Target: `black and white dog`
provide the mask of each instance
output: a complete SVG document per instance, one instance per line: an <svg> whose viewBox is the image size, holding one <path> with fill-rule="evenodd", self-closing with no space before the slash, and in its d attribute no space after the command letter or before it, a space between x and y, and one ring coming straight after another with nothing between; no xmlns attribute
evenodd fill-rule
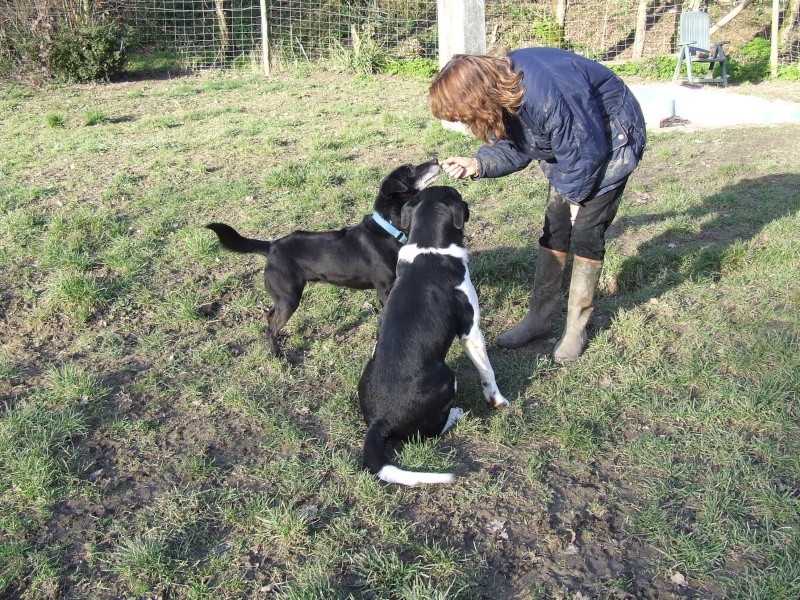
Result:
<svg viewBox="0 0 800 600"><path fill-rule="evenodd" d="M278 338L280 330L298 308L306 282L324 282L356 289L376 289L380 303L385 305L395 278L395 268L399 251L407 236L400 230L401 212L406 203L435 180L440 173L439 162L434 159L419 165L403 165L393 170L381 183L374 204L374 213L365 216L359 224L335 231L323 232L296 231L280 239L269 241L245 238L227 224L211 223L205 227L214 230L224 248L241 253L260 253L268 259L264 272L265 287L275 302L268 316L268 337L273 353L277 356L281 354Z"/></svg>
<svg viewBox="0 0 800 600"><path fill-rule="evenodd" d="M403 440L418 434L427 438L442 434L463 416L463 410L451 406L456 392L456 378L444 360L454 339L458 336L466 352L480 373L485 400L497 409L509 404L499 391L486 351L485 341L479 326L479 310L477 294L469 276L467 251L463 244L463 227L469 216L467 204L454 188L437 186L422 191L402 209L401 227L409 229L409 243L400 250L397 268L397 279L379 321L377 343L359 382L359 401L368 429L364 445L364 464L367 469L384 481L412 486L421 483L450 483L454 476L448 473L421 473L405 471L389 464L386 442L393 439Z"/></svg>

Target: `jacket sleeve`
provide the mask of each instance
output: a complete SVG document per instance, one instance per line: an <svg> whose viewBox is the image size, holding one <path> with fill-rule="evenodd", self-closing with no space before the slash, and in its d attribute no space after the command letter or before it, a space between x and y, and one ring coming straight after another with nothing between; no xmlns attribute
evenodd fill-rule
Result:
<svg viewBox="0 0 800 600"><path fill-rule="evenodd" d="M571 108L563 98L556 102L546 121L546 127L550 133L552 150L555 159L542 164L543 170L556 191L568 200L579 203L586 199L596 186L610 149L607 141L601 114L593 99L586 97L580 99L580 106Z"/></svg>
<svg viewBox="0 0 800 600"><path fill-rule="evenodd" d="M485 145L480 148L475 157L479 165L477 178L495 178L510 174L524 169L533 159L529 154L521 151L513 144L504 138L491 145Z"/></svg>

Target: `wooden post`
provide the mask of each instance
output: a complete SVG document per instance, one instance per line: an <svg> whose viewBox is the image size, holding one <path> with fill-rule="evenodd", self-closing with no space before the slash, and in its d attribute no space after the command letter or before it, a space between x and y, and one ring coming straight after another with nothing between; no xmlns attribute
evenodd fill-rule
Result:
<svg viewBox="0 0 800 600"><path fill-rule="evenodd" d="M231 38L232 34L231 27L231 23L229 17L231 10L230 0L215 0L215 6L220 39L220 57L223 64L227 63L228 54L231 48Z"/></svg>
<svg viewBox="0 0 800 600"><path fill-rule="evenodd" d="M443 67L454 54L484 54L486 50L485 6L484 0L437 0L439 65Z"/></svg>
<svg viewBox="0 0 800 600"><path fill-rule="evenodd" d="M443 67L454 54L486 54L485 0L437 0L439 65ZM462 124L442 121L443 128L469 133L468 128Z"/></svg>
<svg viewBox="0 0 800 600"><path fill-rule="evenodd" d="M556 23L564 30L566 22L567 0L557 0L556 13Z"/></svg>
<svg viewBox="0 0 800 600"><path fill-rule="evenodd" d="M261 24L261 38L262 60L263 71L266 76L270 75L269 36L269 16L267 4L267 0L260 0Z"/></svg>
<svg viewBox="0 0 800 600"><path fill-rule="evenodd" d="M773 0L771 32L771 47L770 58L771 76L777 78L778 70L779 34L780 14L780 0Z"/></svg>
<svg viewBox="0 0 800 600"><path fill-rule="evenodd" d="M639 0L635 33L632 58L639 59L643 57L645 44L647 20L647 16L648 0Z"/></svg>

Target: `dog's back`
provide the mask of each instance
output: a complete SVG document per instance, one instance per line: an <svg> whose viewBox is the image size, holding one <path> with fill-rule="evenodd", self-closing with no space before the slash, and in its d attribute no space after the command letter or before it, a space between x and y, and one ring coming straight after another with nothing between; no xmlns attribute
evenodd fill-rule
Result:
<svg viewBox="0 0 800 600"><path fill-rule="evenodd" d="M268 319L268 337L274 355L281 355L278 333L298 307L307 282L324 282L356 289L376 289L381 305L385 303L395 278L395 267L400 246L405 237L397 227L403 205L420 190L428 186L441 172L436 159L418 165L403 165L394 169L380 184L372 215L365 216L361 223L333 231L296 231L281 238L269 241L243 237L226 223L212 223L206 226L215 232L224 247L239 253L257 252L268 258L264 273L265 287L274 300Z"/></svg>
<svg viewBox="0 0 800 600"><path fill-rule="evenodd" d="M411 264L400 259L398 266L398 278L380 318L381 324L374 353L365 372L363 393L373 401L366 408L364 415L368 422L388 411L394 413L392 420L400 431L407 429L419 429L410 425L419 416L429 419L430 407L418 404L424 399L440 401L439 386L451 383L451 377L443 378L438 366L445 366L445 357L459 331L457 313L464 308L455 291L463 279L464 267L458 258L429 254L418 257ZM437 430L426 435L436 435Z"/></svg>
<svg viewBox="0 0 800 600"><path fill-rule="evenodd" d="M359 384L359 398L365 420L370 425L364 444L364 464L369 471L386 481L411 485L418 483L444 483L452 481L452 474L420 473L403 471L390 465L385 447L388 439L404 439L417 434L428 437L440 434L448 421L451 403L455 395L455 376L444 360L454 338L465 334L464 328L473 320L472 308L466 295L458 289L467 275L467 253L463 246L463 224L468 215L466 204L453 188L438 187L421 192L404 210L404 222L414 216L410 226L409 244L401 250L397 268L397 279L381 316L377 344Z"/></svg>

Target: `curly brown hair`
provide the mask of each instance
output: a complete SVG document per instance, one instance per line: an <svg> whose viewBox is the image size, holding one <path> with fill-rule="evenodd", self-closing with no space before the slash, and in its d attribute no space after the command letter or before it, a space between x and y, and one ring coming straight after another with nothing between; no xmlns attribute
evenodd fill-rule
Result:
<svg viewBox="0 0 800 600"><path fill-rule="evenodd" d="M487 143L504 138L506 133L503 117L504 111L514 115L518 114L525 90L521 83L523 75L513 71L510 58L485 55L458 55L453 56L433 79L429 89L429 105L433 116L439 119L464 123L476 137Z"/></svg>

